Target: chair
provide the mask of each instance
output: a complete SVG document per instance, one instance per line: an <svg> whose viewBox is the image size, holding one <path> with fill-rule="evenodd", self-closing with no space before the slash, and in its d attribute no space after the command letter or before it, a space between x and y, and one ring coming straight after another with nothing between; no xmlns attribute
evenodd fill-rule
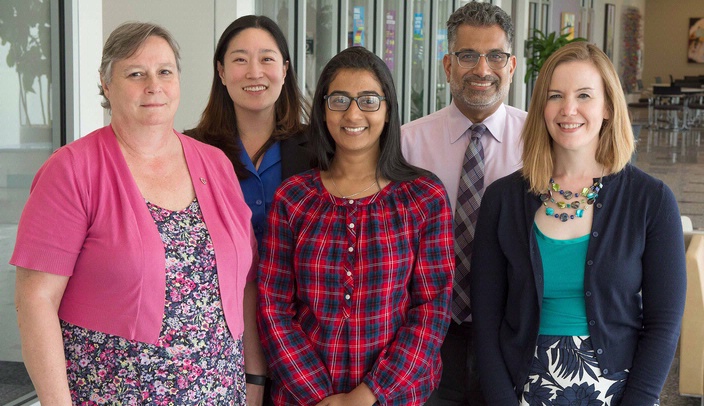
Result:
<svg viewBox="0 0 704 406"><path fill-rule="evenodd" d="M681 395L704 397L704 316L704 295L704 235L696 234L692 237L686 252L687 286L685 308L682 322L680 342L679 391Z"/></svg>
<svg viewBox="0 0 704 406"><path fill-rule="evenodd" d="M654 126L661 128L671 129L675 131L680 130L687 129L687 100L681 92L681 88L674 86L653 86L654 100ZM666 119L660 119L659 112L666 112ZM666 126L659 126L660 121L668 122ZM682 118L682 126L680 126L680 114Z"/></svg>
<svg viewBox="0 0 704 406"><path fill-rule="evenodd" d="M682 224L683 232L689 232L693 231L693 224L691 219L687 216L681 216L681 220Z"/></svg>

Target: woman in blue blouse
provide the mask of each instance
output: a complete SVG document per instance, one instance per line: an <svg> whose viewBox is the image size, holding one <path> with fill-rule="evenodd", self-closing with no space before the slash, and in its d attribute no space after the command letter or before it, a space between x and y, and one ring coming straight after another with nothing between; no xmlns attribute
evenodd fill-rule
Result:
<svg viewBox="0 0 704 406"><path fill-rule="evenodd" d="M287 178L311 167L311 155L305 146L304 133L306 127L307 115L291 61L287 43L283 33L274 21L264 16L247 15L237 19L225 29L217 44L213 62L214 74L209 100L198 125L185 133L223 150L233 163L247 204L252 211L252 219L256 237L260 247L266 223L266 218L276 188Z"/></svg>
<svg viewBox="0 0 704 406"><path fill-rule="evenodd" d="M259 269L259 327L274 382L272 392L276 405L358 406L385 405L411 406L423 404L439 381L441 369L440 346L448 326L454 264L452 214L444 188L436 177L405 162L400 150L400 122L397 98L390 71L380 58L360 46L339 52L323 69L316 89L311 117L310 143L319 163L318 169L308 171L286 180L275 195Z"/></svg>
<svg viewBox="0 0 704 406"><path fill-rule="evenodd" d="M213 62L214 73L209 101L196 128L185 133L223 150L233 164L246 202L252 213L253 228L260 250L267 217L275 190L287 178L311 167L311 155L305 146L304 135L307 117L284 35L275 22L264 16L247 15L237 19L227 27L221 36L216 47ZM258 370L260 374L247 375L247 393L257 393L265 381L266 365L249 365L248 371ZM244 335L258 342L256 324L247 324ZM256 286L248 284L245 295L256 295ZM253 351L259 356L261 349L250 346L244 351ZM264 393L265 404L270 404L269 395Z"/></svg>
<svg viewBox="0 0 704 406"><path fill-rule="evenodd" d="M656 405L675 353L684 304L686 279L683 237L678 207L672 191L661 181L628 164L635 146L626 105L616 71L607 56L593 44L578 42L561 47L544 64L537 81L523 133L523 169L490 185L483 197L476 231L471 278L471 290L480 380L487 402L492 405L543 404Z"/></svg>

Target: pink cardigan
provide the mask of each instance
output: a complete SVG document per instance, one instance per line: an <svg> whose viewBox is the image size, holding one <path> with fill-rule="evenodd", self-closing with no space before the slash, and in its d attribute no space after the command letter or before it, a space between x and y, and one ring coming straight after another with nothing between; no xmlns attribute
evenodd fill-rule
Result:
<svg viewBox="0 0 704 406"><path fill-rule="evenodd" d="M70 277L58 312L61 319L79 326L147 343L155 343L161 330L165 303L165 250L158 231L141 194L131 175L111 127L107 126L57 150L40 169L33 182L29 198L20 219L15 249L10 263L16 266ZM181 141L195 191L214 246L224 314L232 335L238 337L243 331L243 292L246 281L256 278L256 243L251 224L251 212L245 203L231 164L220 150L176 133Z"/></svg>

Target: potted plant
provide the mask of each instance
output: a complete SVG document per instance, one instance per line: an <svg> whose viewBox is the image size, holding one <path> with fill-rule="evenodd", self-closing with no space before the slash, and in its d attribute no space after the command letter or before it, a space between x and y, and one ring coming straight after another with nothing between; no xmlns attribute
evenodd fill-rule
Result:
<svg viewBox="0 0 704 406"><path fill-rule="evenodd" d="M556 32L546 34L538 29L535 29L532 37L526 41L526 48L530 56L527 60L527 70L523 81L527 84L532 83L537 77L540 69L549 56L561 47L569 43L577 41L586 41L586 38L576 37L569 39L570 33L568 31L570 27L566 27L562 30L566 32L558 36Z"/></svg>
<svg viewBox="0 0 704 406"><path fill-rule="evenodd" d="M50 36L50 27L47 17L50 3L46 0L1 0L0 5L0 44L10 46L6 59L7 66L16 70L19 88L20 120L20 142L50 141L50 133L51 117L50 102L51 70L49 61L51 49Z"/></svg>

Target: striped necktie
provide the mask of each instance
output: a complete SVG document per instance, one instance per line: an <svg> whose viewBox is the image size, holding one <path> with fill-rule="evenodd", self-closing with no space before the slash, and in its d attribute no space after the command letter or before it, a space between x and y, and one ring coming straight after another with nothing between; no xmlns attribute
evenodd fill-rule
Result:
<svg viewBox="0 0 704 406"><path fill-rule="evenodd" d="M458 191L455 215L454 217L456 266L453 290L452 317L457 323L471 321L471 309L469 293L469 282L470 264L475 228L482 196L484 191L484 151L480 139L487 130L485 124L474 124L468 129L471 139L465 153Z"/></svg>

